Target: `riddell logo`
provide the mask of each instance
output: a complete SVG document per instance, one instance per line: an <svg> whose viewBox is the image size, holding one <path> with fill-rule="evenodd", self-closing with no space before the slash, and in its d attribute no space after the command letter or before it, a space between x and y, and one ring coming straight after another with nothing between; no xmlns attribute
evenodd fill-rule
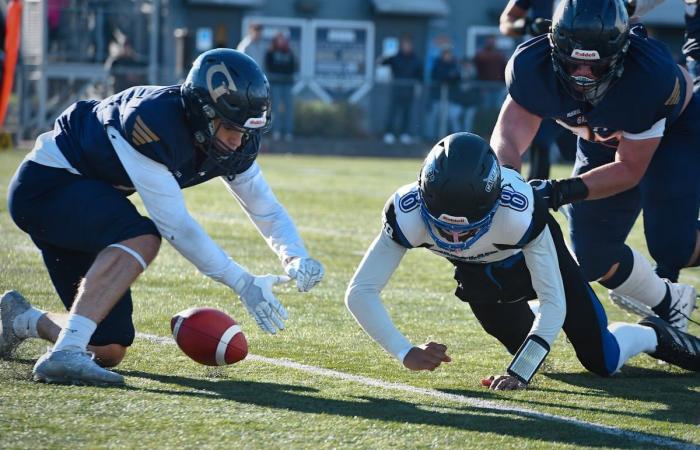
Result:
<svg viewBox="0 0 700 450"><path fill-rule="evenodd" d="M599 54L596 50L592 50L574 49L572 52L571 57L578 59L585 60L600 60Z"/></svg>
<svg viewBox="0 0 700 450"><path fill-rule="evenodd" d="M262 117L254 117L247 119L244 125L245 128L258 128L264 126L266 123L266 112L265 114L264 112Z"/></svg>
<svg viewBox="0 0 700 450"><path fill-rule="evenodd" d="M446 214L445 215L444 213L440 215L439 220L449 223L458 224L468 224L468 220L466 218L462 217L457 217Z"/></svg>

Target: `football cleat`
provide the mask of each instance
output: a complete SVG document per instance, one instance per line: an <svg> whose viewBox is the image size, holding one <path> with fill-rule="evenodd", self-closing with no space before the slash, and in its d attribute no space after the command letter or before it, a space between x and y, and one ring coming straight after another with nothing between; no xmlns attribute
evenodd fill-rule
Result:
<svg viewBox="0 0 700 450"><path fill-rule="evenodd" d="M665 280L669 288L671 295L671 302L668 316L661 317L675 328L683 332L687 332L689 320L696 305L696 292L693 286L680 283L675 283ZM615 305L628 312L643 317L657 315L650 307L631 297L616 293L611 290L609 293L609 298Z"/></svg>
<svg viewBox="0 0 700 450"><path fill-rule="evenodd" d="M689 285L678 283L673 283L667 282L669 286L671 294L671 304L668 317L661 317L666 320L674 327L681 331L686 332L688 328L688 323L693 311L696 306L696 291L694 287Z"/></svg>
<svg viewBox="0 0 700 450"><path fill-rule="evenodd" d="M31 306L27 300L20 294L17 291L11 290L5 292L0 299L0 358L9 356L14 350L24 339L16 335L13 325L16 317L28 310Z"/></svg>
<svg viewBox="0 0 700 450"><path fill-rule="evenodd" d="M700 371L700 339L677 329L657 316L648 316L640 321L638 324L652 328L656 333L658 341L656 351L649 354L653 357L666 362L691 371Z"/></svg>
<svg viewBox="0 0 700 450"><path fill-rule="evenodd" d="M124 385L124 376L100 367L94 360L94 354L86 351L72 351L68 350L56 351L49 349L36 363L33 369L33 380L49 383L76 384L101 385Z"/></svg>

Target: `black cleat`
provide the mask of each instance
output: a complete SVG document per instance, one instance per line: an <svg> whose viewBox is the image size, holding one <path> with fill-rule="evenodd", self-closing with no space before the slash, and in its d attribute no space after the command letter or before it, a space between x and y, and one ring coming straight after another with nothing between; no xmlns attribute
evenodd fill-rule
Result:
<svg viewBox="0 0 700 450"><path fill-rule="evenodd" d="M651 327L656 332L658 343L656 351L649 354L653 357L685 369L691 371L700 371L700 339L677 329L664 320L656 316L648 316L639 322L640 325Z"/></svg>

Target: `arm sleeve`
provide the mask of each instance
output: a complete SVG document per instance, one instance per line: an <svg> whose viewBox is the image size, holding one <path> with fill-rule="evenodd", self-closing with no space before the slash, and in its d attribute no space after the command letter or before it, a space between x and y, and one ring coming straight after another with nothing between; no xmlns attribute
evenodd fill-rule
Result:
<svg viewBox="0 0 700 450"><path fill-rule="evenodd" d="M217 281L222 282L238 292L238 285L245 270L233 261L208 235L187 211L182 193L175 179L165 166L150 159L137 151L112 127L108 127L107 131L116 153L139 194L151 218L164 238L168 240L183 256L196 266L199 271Z"/></svg>
<svg viewBox="0 0 700 450"><path fill-rule="evenodd" d="M226 178L222 178L228 189L232 193L265 240L270 248L274 251L283 263L291 257L307 257L308 253L294 223L286 210L277 199L263 176L258 164L254 163L250 168L231 181Z"/></svg>
<svg viewBox="0 0 700 450"><path fill-rule="evenodd" d="M371 244L351 281L346 291L345 301L346 305L358 323L370 337L398 360L403 361L404 357L413 346L409 340L400 332L395 327L380 299L380 293L398 266L407 249L394 242L382 231L376 239Z"/></svg>
<svg viewBox="0 0 700 450"><path fill-rule="evenodd" d="M552 235L547 225L538 237L524 247L523 251L526 264L531 274L532 285L540 302L540 309L535 318L530 334L534 334L544 339L551 347L562 327L566 316L566 304L565 293L556 250Z"/></svg>

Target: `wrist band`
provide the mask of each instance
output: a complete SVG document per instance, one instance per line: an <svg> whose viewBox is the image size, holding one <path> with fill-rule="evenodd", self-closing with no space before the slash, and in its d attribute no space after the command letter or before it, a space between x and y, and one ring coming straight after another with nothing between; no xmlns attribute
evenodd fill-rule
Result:
<svg viewBox="0 0 700 450"><path fill-rule="evenodd" d="M546 341L537 335L529 335L526 339L517 352L507 370L508 374L515 377L523 383L528 384L550 351L550 347Z"/></svg>

